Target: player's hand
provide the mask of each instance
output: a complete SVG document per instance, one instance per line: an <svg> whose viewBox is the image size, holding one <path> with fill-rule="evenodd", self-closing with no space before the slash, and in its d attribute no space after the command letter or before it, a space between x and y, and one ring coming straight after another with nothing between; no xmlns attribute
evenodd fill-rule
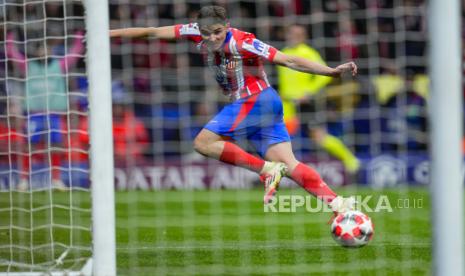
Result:
<svg viewBox="0 0 465 276"><path fill-rule="evenodd" d="M335 68L335 75L337 76L341 76L348 72L350 72L354 77L357 73L357 65L353 62L349 62L340 65Z"/></svg>
<svg viewBox="0 0 465 276"><path fill-rule="evenodd" d="M119 30L110 30L109 33L110 37L114 37L119 36Z"/></svg>

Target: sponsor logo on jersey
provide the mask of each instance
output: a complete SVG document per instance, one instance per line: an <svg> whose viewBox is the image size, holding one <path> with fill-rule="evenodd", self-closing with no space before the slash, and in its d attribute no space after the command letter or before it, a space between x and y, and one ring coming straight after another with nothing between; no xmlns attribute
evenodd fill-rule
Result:
<svg viewBox="0 0 465 276"><path fill-rule="evenodd" d="M196 23L189 23L191 24L186 24L181 26L180 31L179 31L181 35L200 35L200 30L199 32L198 24Z"/></svg>
<svg viewBox="0 0 465 276"><path fill-rule="evenodd" d="M253 41L253 45L255 49L259 52L263 52L265 46L264 43L261 42L261 41L254 39Z"/></svg>
<svg viewBox="0 0 465 276"><path fill-rule="evenodd" d="M242 47L246 50L248 51L256 54L263 57L268 58L270 54L269 50L270 48L270 46L257 39L253 39L250 44L249 41L244 41Z"/></svg>

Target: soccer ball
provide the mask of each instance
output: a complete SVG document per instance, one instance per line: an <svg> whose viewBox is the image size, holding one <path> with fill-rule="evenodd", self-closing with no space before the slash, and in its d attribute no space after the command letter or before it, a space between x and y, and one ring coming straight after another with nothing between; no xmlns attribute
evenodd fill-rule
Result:
<svg viewBox="0 0 465 276"><path fill-rule="evenodd" d="M331 225L331 232L332 236L336 242L345 247L361 247L367 244L371 240L373 236L374 230L373 224L370 218L365 214L359 211L349 211L347 212L341 213L336 216Z"/></svg>

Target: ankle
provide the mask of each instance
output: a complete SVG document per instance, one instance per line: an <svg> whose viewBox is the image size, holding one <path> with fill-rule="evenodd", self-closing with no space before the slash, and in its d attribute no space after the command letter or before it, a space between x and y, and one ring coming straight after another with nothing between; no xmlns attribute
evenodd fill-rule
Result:
<svg viewBox="0 0 465 276"><path fill-rule="evenodd" d="M259 174L263 174L265 172L269 170L273 167L274 163L269 161L265 161L263 166L259 173Z"/></svg>

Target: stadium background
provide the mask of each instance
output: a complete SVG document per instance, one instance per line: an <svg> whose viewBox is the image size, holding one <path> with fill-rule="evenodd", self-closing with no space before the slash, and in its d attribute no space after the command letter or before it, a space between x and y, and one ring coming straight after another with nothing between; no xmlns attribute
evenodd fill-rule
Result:
<svg viewBox="0 0 465 276"><path fill-rule="evenodd" d="M380 187L406 183L427 184L427 126L425 105L428 85L424 78L426 62L426 34L424 18L424 6L422 1L223 1L223 5L227 8L233 26L256 34L258 38L278 48L283 48L286 28L294 22L306 26L309 36L308 43L320 52L330 66L354 59L360 67L354 90L347 87L351 80L336 81L316 97L317 109L314 115L320 117L330 133L339 137L350 147L364 163L354 182L372 184ZM145 156L159 166L158 160L181 160L183 168L193 159L198 160L192 152L191 142L204 123L219 110L226 100L217 90L214 81L195 48L187 42L174 45L169 43L137 40L128 46L127 41L114 40L112 46L112 62L114 79L120 78L131 93L133 106L148 128L151 146L146 149ZM112 29L127 26L157 26L191 22L201 4L188 2L174 4L140 5L134 4L129 7L117 2L110 15ZM327 155L301 132L293 140L294 148L301 159L312 163L322 172L329 183L339 186L348 182L342 165ZM374 85L375 79L390 73L399 78L380 85L394 87L386 95ZM276 69L268 64L267 69L271 82L277 86ZM173 186L168 179L161 185ZM206 169L206 176L215 177ZM238 179L234 183L245 182ZM152 19L151 14L158 15Z"/></svg>
<svg viewBox="0 0 465 276"><path fill-rule="evenodd" d="M427 44L424 1L223 1L217 2L227 8L232 26L255 33L257 37L279 49L284 47L284 32L290 24L300 24L305 26L309 34L308 44L317 49L330 66L351 60L357 61L360 74L354 79L335 80L315 97L317 105L315 114L330 133L338 137L351 148L362 162L361 170L354 176L348 177L341 163L310 141L304 132L299 132L292 142L297 156L318 168L328 183L338 186L351 182L373 185L377 187L395 186L401 183L424 184L428 183L428 127L426 106L428 91L428 79L425 74ZM250 174L202 158L193 152L192 140L202 127L227 101L217 88L211 75L194 46L184 42L174 43L141 39L114 39L111 44L112 56L113 100L115 109L136 115L127 121L115 119L115 153L117 184L119 188L183 187L252 185ZM148 1L120 1L110 0L110 28L157 26L191 22L202 3L195 1L159 1L155 4ZM39 39L48 36L67 36L70 44L73 32L84 27L82 19L84 9L78 1L67 5L66 16L75 18L63 25L65 14L61 4L53 1L44 5L27 5L30 16L49 18L46 29L40 24L23 29L14 27L20 36ZM86 132L86 126L80 122L87 112L85 64L82 58L69 76L71 130ZM67 173L72 172L73 184L87 186L87 140L81 136L72 138L70 165L63 165L63 179L68 179ZM7 6L7 17L13 22L22 19L23 13L20 7ZM271 83L276 86L276 69L271 64L266 64ZM13 78L9 80L9 87L21 88L21 82ZM57 54L64 50L56 47ZM34 177L43 178L38 172ZM188 181L195 178L203 181Z"/></svg>

